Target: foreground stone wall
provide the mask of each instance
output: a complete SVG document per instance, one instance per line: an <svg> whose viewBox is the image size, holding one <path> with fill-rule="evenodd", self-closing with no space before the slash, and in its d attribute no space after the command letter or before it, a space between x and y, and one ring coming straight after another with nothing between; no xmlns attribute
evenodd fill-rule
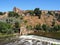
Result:
<svg viewBox="0 0 60 45"><path fill-rule="evenodd" d="M30 33L33 33L35 31L31 30L27 30L26 27L21 27L20 30L20 35L26 35Z"/></svg>

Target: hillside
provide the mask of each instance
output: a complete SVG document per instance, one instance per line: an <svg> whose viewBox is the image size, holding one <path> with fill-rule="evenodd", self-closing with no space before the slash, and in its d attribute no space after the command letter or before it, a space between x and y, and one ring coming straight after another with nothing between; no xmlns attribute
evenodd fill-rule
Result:
<svg viewBox="0 0 60 45"><path fill-rule="evenodd" d="M44 36L53 38L60 39L60 11L56 10L58 11L54 11L42 10L38 9L40 8L36 8L33 10L22 10L18 8L14 7L13 10L14 11L4 12L0 12L0 23L1 25L0 26L1 30L0 28L0 33L6 33L4 34L8 33L7 34L15 33L19 33L19 35L33 34L34 35ZM10 24L10 28L9 26ZM3 32L3 30L4 30L4 31Z"/></svg>
<svg viewBox="0 0 60 45"><path fill-rule="evenodd" d="M18 13L20 15L24 16L23 18L23 20L27 20L28 23L26 23L31 25L41 24L42 25L42 24L46 24L50 26L52 25L53 19L55 19L55 22L56 24L60 24L60 23L55 16L47 14L48 12L47 10L41 10L41 18L39 19L38 16L32 16L29 13L30 10L25 10L25 11L15 7L13 8L13 12L15 12ZM0 19L2 19L8 17L8 14L9 12L6 12L4 15L0 15ZM56 13L60 13L59 11L55 11ZM52 10L51 12L53 12ZM55 15L55 14L54 15ZM24 15L25 15L25 16ZM57 15L58 16L58 15Z"/></svg>

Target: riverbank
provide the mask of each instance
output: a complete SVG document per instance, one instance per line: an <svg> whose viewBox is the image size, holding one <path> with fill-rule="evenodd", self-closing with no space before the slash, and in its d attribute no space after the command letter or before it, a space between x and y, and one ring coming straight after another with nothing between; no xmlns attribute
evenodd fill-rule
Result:
<svg viewBox="0 0 60 45"><path fill-rule="evenodd" d="M18 38L16 35L17 34L4 34L0 33L0 45L2 45L7 44L7 43L16 41Z"/></svg>
<svg viewBox="0 0 60 45"><path fill-rule="evenodd" d="M28 34L29 35L35 35L40 36L47 37L60 40L60 32L43 32L40 31L36 32Z"/></svg>

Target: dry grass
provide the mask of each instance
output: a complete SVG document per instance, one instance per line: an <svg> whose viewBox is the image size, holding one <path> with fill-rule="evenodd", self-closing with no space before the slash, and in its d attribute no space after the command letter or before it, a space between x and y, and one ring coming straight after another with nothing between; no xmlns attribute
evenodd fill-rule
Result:
<svg viewBox="0 0 60 45"><path fill-rule="evenodd" d="M49 17L45 15L41 15L41 17L42 18L38 19L38 16L24 16L23 20L27 20L27 23L25 24L35 26L37 24L42 24L40 25L45 24L46 24L50 26L52 25L52 22L54 18L51 14ZM60 21L59 23L56 19L56 24L60 24Z"/></svg>

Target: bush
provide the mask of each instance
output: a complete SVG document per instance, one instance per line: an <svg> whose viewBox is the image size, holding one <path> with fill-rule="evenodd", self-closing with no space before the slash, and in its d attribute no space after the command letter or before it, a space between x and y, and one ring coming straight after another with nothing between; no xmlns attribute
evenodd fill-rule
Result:
<svg viewBox="0 0 60 45"><path fill-rule="evenodd" d="M60 14L58 14L58 17L57 19L60 23Z"/></svg>
<svg viewBox="0 0 60 45"><path fill-rule="evenodd" d="M60 25L55 25L53 28L53 29L55 32L60 30Z"/></svg>
<svg viewBox="0 0 60 45"><path fill-rule="evenodd" d="M11 24L6 23L2 22L0 22L0 33L7 33L8 32L9 34L10 29L12 29ZM10 31L12 32L14 30Z"/></svg>
<svg viewBox="0 0 60 45"><path fill-rule="evenodd" d="M47 27L49 27L45 24L43 24L42 27L43 30L46 31L47 31Z"/></svg>
<svg viewBox="0 0 60 45"><path fill-rule="evenodd" d="M49 27L49 30L47 31L52 32L56 32L60 30L60 25L54 25L53 27Z"/></svg>
<svg viewBox="0 0 60 45"><path fill-rule="evenodd" d="M23 16L20 16L21 21L23 18Z"/></svg>
<svg viewBox="0 0 60 45"><path fill-rule="evenodd" d="M51 27L52 26L54 26L56 21L57 20L53 19Z"/></svg>
<svg viewBox="0 0 60 45"><path fill-rule="evenodd" d="M28 21L26 20L24 20L25 25Z"/></svg>
<svg viewBox="0 0 60 45"><path fill-rule="evenodd" d="M30 25L26 27L28 30L32 30L33 29L31 25Z"/></svg>
<svg viewBox="0 0 60 45"><path fill-rule="evenodd" d="M34 27L34 29L39 30L41 30L41 26L42 25L38 24Z"/></svg>
<svg viewBox="0 0 60 45"><path fill-rule="evenodd" d="M35 16L38 16L39 20L41 17L41 12L39 8L35 8L34 11Z"/></svg>
<svg viewBox="0 0 60 45"><path fill-rule="evenodd" d="M34 11L32 10L30 10L26 13L28 13L32 16L34 16Z"/></svg>
<svg viewBox="0 0 60 45"><path fill-rule="evenodd" d="M19 28L20 26L19 22L17 20L15 23L15 28Z"/></svg>
<svg viewBox="0 0 60 45"><path fill-rule="evenodd" d="M8 13L8 17L14 17L18 18L19 17L18 13L12 12L12 11Z"/></svg>
<svg viewBox="0 0 60 45"><path fill-rule="evenodd" d="M12 23L13 21L13 19L6 19L7 24L8 23Z"/></svg>
<svg viewBox="0 0 60 45"><path fill-rule="evenodd" d="M48 11L49 16L50 15L53 15L51 11Z"/></svg>
<svg viewBox="0 0 60 45"><path fill-rule="evenodd" d="M3 12L0 12L0 15L3 15Z"/></svg>

